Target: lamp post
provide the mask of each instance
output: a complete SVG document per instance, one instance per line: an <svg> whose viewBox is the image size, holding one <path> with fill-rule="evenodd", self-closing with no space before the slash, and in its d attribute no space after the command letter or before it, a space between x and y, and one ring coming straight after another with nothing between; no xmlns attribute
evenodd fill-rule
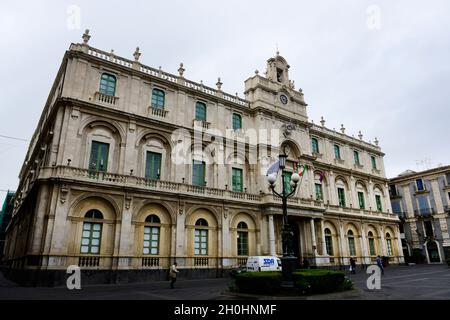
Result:
<svg viewBox="0 0 450 320"><path fill-rule="evenodd" d="M275 191L276 174L270 174L267 179L273 194L281 198L282 200L283 221L282 228L282 241L283 257L281 258L282 264L282 278L285 283L292 283L292 272L296 270L297 259L294 254L293 247L293 232L288 222L287 209L287 199L294 194L298 183L300 179L299 173L294 173L291 177L290 185L292 189L289 193L286 189L283 174L282 177L282 190L281 194ZM285 154L279 154L279 167L281 171L285 168L287 155Z"/></svg>

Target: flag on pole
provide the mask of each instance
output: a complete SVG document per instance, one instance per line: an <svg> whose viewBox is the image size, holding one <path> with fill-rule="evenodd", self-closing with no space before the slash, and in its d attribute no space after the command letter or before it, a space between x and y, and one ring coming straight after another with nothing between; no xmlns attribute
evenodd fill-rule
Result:
<svg viewBox="0 0 450 320"><path fill-rule="evenodd" d="M308 167L305 163L305 165L300 166L299 176L301 177L304 176L304 175L308 169Z"/></svg>
<svg viewBox="0 0 450 320"><path fill-rule="evenodd" d="M279 160L277 160L277 161L270 165L270 166L267 171L266 176L267 176L273 173L278 173L279 169L280 171Z"/></svg>
<svg viewBox="0 0 450 320"><path fill-rule="evenodd" d="M322 182L325 175L324 172L321 171L319 174L319 181Z"/></svg>

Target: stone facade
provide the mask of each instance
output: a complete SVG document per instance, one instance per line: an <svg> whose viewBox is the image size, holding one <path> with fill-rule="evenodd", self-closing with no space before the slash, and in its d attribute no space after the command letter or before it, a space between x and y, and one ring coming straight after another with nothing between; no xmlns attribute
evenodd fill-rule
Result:
<svg viewBox="0 0 450 320"><path fill-rule="evenodd" d="M361 264L369 264L377 255L390 256L392 263L403 262L397 218L391 211L382 153L377 140L374 144L346 135L343 127L338 132L326 128L324 119L319 126L308 120L302 89L297 90L288 75L289 65L279 54L267 61L267 70L263 77L258 71L245 81L245 99L222 92L220 77L215 89L187 80L182 63L176 76L141 64L139 48L135 52L133 61L90 47L86 32L83 44L72 44L66 53L31 143L21 172L13 219L8 229L6 260L11 274L44 274L55 282L69 265L77 264L94 274L103 274L100 281L117 281L117 274L129 281L151 277L160 277L175 258L184 276L217 275L243 262L251 255L281 255L281 200L273 196L267 182L266 169L282 151L288 155L286 172L296 172L306 167L300 186L289 200L288 214L295 236L295 251L300 260L308 259L312 265L335 267L346 265L351 255ZM157 243L150 245L155 254L145 254L149 232L157 232ZM157 154L158 171L148 160L149 155ZM373 236L371 252L367 236L370 231ZM281 189L281 174L276 188ZM312 138L316 143L313 151Z"/></svg>
<svg viewBox="0 0 450 320"><path fill-rule="evenodd" d="M401 219L401 231L402 243L404 254L406 260L412 262L442 263L446 259L450 259L450 239L449 235L450 219L450 165L420 172L416 172L409 170L402 174L390 180L390 194L393 211L398 214Z"/></svg>

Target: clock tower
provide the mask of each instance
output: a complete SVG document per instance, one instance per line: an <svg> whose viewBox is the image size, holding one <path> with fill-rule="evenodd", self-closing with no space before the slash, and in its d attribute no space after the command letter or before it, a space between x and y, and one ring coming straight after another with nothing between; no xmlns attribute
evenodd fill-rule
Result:
<svg viewBox="0 0 450 320"><path fill-rule="evenodd" d="M247 100L251 102L251 108L256 109L261 109L261 111L269 111L279 113L301 121L307 121L306 105L303 94L301 89L295 90L294 82L289 79L289 65L285 59L277 52L276 56L268 59L266 71L262 77L256 70L255 75L245 81L245 95Z"/></svg>

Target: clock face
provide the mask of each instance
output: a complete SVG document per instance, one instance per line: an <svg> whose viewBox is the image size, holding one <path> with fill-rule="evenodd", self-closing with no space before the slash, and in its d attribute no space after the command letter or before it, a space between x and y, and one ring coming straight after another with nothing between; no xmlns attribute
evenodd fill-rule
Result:
<svg viewBox="0 0 450 320"><path fill-rule="evenodd" d="M281 103L286 104L287 104L288 100L288 98L284 95L280 95L280 99Z"/></svg>

